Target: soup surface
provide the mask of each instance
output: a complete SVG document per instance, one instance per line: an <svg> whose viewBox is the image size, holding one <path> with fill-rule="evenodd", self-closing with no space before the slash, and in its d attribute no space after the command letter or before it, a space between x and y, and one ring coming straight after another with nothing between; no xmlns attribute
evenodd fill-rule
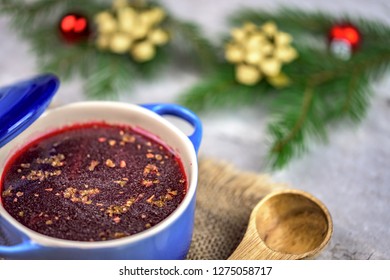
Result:
<svg viewBox="0 0 390 280"><path fill-rule="evenodd" d="M82 241L100 241L116 239L132 235L154 226L166 218L176 209L183 199L187 190L187 181L182 164L177 155L154 137L132 127L110 125L103 123L90 123L62 129L36 140L25 147L10 160L5 168L1 182L1 198L4 208L17 220L28 228L45 235L62 239Z"/></svg>

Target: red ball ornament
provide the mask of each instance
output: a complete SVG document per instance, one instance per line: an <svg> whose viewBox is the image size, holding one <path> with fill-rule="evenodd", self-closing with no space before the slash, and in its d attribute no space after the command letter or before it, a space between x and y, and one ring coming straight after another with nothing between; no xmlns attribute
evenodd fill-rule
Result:
<svg viewBox="0 0 390 280"><path fill-rule="evenodd" d="M346 60L350 58L353 52L357 50L360 44L362 39L361 34L358 28L353 25L349 23L345 23L343 24L339 24L335 25L330 29L329 34L330 49L333 54L338 57Z"/></svg>
<svg viewBox="0 0 390 280"><path fill-rule="evenodd" d="M64 40L70 43L75 43L84 40L88 38L90 34L90 30L88 21L87 17L79 13L68 13L62 17L59 23L59 30Z"/></svg>

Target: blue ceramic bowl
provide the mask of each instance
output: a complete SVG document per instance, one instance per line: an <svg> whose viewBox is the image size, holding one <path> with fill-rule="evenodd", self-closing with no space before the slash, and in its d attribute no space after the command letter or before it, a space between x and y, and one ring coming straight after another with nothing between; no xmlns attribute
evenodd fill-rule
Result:
<svg viewBox="0 0 390 280"><path fill-rule="evenodd" d="M177 152L182 161L188 181L188 191L183 201L173 213L160 223L151 228L137 234L116 240L93 242L70 241L46 236L31 230L18 222L8 213L0 202L0 226L14 246L0 246L0 257L10 259L181 259L185 258L191 243L194 221L195 199L198 175L197 154L202 135L202 128L201 123L197 116L186 108L173 104L162 104L136 105L114 102L99 101L97 102L80 102L47 111L28 128L0 149L0 179L4 171L4 167L12 155L27 143L49 132L68 125L99 121L115 124L123 124L139 127L158 137L170 147ZM195 128L192 135L186 136L182 131L162 117L162 115L172 115L185 120Z"/></svg>

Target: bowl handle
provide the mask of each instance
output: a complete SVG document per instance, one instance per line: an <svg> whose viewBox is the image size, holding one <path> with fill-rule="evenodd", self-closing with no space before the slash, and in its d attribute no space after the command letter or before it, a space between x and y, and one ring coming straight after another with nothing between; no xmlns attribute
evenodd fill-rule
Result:
<svg viewBox="0 0 390 280"><path fill-rule="evenodd" d="M141 106L154 112L160 115L170 115L182 118L191 124L194 128L194 132L188 137L192 143L196 152L198 152L200 146L202 135L202 124L200 120L196 114L188 109L179 105L175 104L161 104L155 103L157 104L141 104Z"/></svg>
<svg viewBox="0 0 390 280"><path fill-rule="evenodd" d="M0 246L0 257L8 258L12 259L25 258L26 256L25 254L32 251L39 248L38 247L38 246L33 244L29 239L25 238L24 238L21 243L15 245L9 246Z"/></svg>
<svg viewBox="0 0 390 280"><path fill-rule="evenodd" d="M0 217L0 224L2 232L4 233L3 229L6 230L5 235L7 239L9 239L14 236L9 235L10 238L7 238L7 233L14 235L17 234L21 236L17 238L21 241L17 244L9 246L0 245L0 258L19 259L27 258L26 254L35 250L39 248L38 244L32 242L28 236L20 233L15 230L9 223Z"/></svg>

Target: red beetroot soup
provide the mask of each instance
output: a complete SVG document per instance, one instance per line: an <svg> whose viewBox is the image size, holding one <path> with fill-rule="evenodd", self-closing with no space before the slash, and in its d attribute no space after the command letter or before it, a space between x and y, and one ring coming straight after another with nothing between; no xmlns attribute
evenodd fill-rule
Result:
<svg viewBox="0 0 390 280"><path fill-rule="evenodd" d="M34 141L22 149L7 163L1 182L1 197L4 208L20 223L33 230L45 235L62 239L82 241L101 241L121 238L135 234L154 226L171 214L183 200L187 190L187 181L181 161L170 149L144 133L127 126L119 126L100 123L92 123L64 128Z"/></svg>

